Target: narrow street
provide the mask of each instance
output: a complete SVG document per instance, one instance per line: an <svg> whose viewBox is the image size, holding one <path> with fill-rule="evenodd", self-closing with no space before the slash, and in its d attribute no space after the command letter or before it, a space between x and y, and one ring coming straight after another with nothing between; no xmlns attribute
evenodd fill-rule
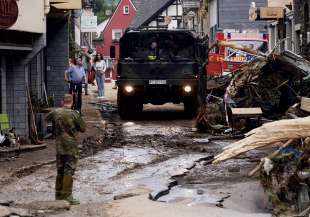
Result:
<svg viewBox="0 0 310 217"><path fill-rule="evenodd" d="M0 217L310 217L310 0L62 0L0 0Z"/></svg>
<svg viewBox="0 0 310 217"><path fill-rule="evenodd" d="M82 156L75 177L74 195L81 201L81 205L71 207L71 211L45 212L40 216L109 216L113 217L120 216L206 216L205 212L210 212L210 216L270 216L267 209L268 201L258 182L246 176L247 172L256 165L252 158L259 159L262 152L250 152L251 158L245 157L228 161L219 165L210 165L210 158L232 141L223 141L207 142L208 135L197 133L194 127L194 121L186 119L183 114L183 105L168 105L157 107L146 105L142 119L132 122L120 121L115 109L116 93L109 84L106 88L108 92L108 101L100 104L94 104L95 100L94 93L89 97L85 98L84 118L89 128L84 138ZM55 163L50 163L19 173L16 178L11 180L3 176L1 188L0 201L12 201L16 204L28 204L34 201L54 201L54 185L56 174ZM18 158L5 163L14 171ZM44 155L49 159L55 159L53 148L49 148L50 152ZM95 118L96 108L101 111L101 119ZM20 160L24 159L28 154L22 154ZM96 144L96 150L92 144Z"/></svg>

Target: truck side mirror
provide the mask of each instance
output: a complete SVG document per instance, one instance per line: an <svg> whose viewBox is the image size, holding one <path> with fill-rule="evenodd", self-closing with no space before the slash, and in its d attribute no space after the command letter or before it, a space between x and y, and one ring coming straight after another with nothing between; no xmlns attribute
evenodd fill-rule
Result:
<svg viewBox="0 0 310 217"><path fill-rule="evenodd" d="M110 49L110 58L115 59L116 55L116 53L115 46L111 46Z"/></svg>

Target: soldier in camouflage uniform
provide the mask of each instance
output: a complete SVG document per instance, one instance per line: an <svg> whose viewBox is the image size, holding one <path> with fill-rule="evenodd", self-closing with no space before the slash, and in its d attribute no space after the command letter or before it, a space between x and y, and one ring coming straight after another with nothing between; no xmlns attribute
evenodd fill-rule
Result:
<svg viewBox="0 0 310 217"><path fill-rule="evenodd" d="M78 112L71 110L72 100L72 95L66 95L64 99L64 105L62 108L58 108L48 114L47 121L51 121L53 122L55 137L56 135L56 155L57 173L56 184L55 188L56 192L55 194L56 200L67 200L71 205L79 204L79 201L75 200L72 195L73 181L73 176L75 172L76 167L79 155L77 136L78 132L85 132L85 123L81 117Z"/></svg>

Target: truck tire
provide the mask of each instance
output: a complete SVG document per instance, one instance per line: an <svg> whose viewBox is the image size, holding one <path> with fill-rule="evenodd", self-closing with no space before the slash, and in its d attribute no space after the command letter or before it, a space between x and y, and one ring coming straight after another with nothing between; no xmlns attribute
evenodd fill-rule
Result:
<svg viewBox="0 0 310 217"><path fill-rule="evenodd" d="M186 116L190 118L192 118L196 116L198 111L198 102L193 100L193 101L184 102L184 111Z"/></svg>
<svg viewBox="0 0 310 217"><path fill-rule="evenodd" d="M118 92L118 96L117 100L118 104L118 111L121 119L125 120L132 119L136 119L142 111L143 109L143 104L139 99L135 98L129 97L122 95L122 93Z"/></svg>

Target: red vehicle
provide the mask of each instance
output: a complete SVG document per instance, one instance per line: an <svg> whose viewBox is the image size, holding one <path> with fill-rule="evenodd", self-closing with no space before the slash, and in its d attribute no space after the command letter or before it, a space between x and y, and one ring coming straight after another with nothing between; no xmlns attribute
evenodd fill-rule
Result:
<svg viewBox="0 0 310 217"><path fill-rule="evenodd" d="M253 58L255 58L255 55L239 50L224 46L216 46L210 50L209 55L209 62L207 67L207 71L209 76L219 76L234 72L243 64L250 61ZM262 52L268 52L268 34L256 33L223 33L221 32L216 34L216 43L221 41L226 42L231 42L242 46L248 48L255 50L258 50Z"/></svg>

